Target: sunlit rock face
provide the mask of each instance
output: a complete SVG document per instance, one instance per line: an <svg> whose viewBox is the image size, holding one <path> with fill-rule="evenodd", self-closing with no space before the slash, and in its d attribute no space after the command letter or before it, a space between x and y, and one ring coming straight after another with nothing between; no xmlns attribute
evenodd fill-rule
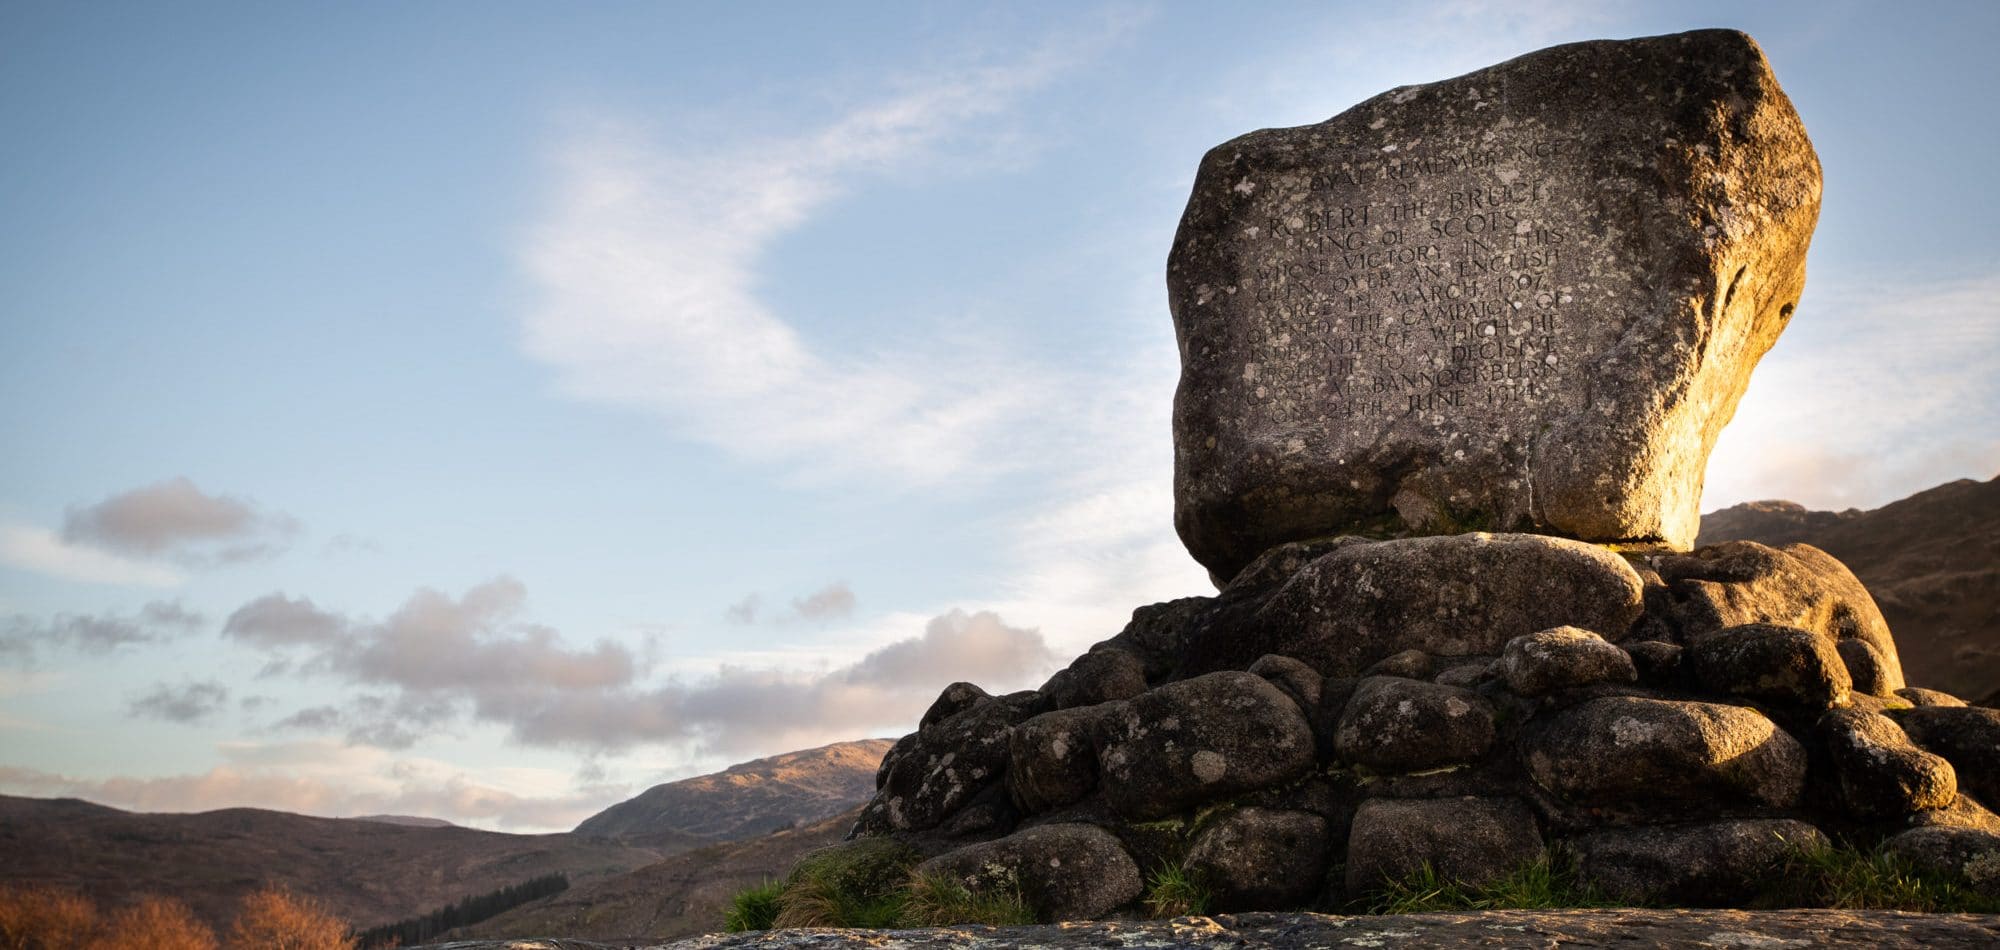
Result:
<svg viewBox="0 0 2000 950"><path fill-rule="evenodd" d="M1177 529L1193 555L1225 582L1261 552L1283 542L1358 531L1515 530L1686 550L1696 534L1703 468L1756 363L1790 319L1803 286L1805 256L1820 204L1821 170L1802 124L1752 39L1734 31L1708 30L1663 37L1560 45L1447 81L1393 89L1318 125L1257 131L1218 146L1204 158L1169 260L1168 284L1183 366L1175 407Z"/></svg>

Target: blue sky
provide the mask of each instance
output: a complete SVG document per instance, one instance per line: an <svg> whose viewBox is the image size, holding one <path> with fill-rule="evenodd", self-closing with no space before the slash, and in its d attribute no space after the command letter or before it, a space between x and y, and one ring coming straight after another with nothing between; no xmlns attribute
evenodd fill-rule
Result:
<svg viewBox="0 0 2000 950"><path fill-rule="evenodd" d="M170 811L250 803L330 815L401 810L516 831L558 828L653 782L832 739L901 733L949 679L1027 687L1145 603L1210 589L1170 531L1168 411L1176 368L1163 284L1164 257L1201 152L1252 128L1316 122L1392 85L1441 79L1552 43L1730 25L1756 36L1809 127L1825 168L1825 202L1799 318L1765 361L1713 460L1705 507L1783 496L1819 507L1874 506L1942 481L2000 471L2000 203L1990 185L2000 8L1936 3L1913 15L1875 4L1456 4L792 4L6 4L0 19L0 439L0 790Z"/></svg>

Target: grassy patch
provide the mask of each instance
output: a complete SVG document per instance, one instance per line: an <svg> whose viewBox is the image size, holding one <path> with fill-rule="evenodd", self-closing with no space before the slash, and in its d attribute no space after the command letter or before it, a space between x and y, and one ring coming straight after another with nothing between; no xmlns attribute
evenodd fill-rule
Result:
<svg viewBox="0 0 2000 950"><path fill-rule="evenodd" d="M767 930L774 928L780 909L780 899L785 887L783 883L773 881L745 890L735 895L725 916L725 930L732 933Z"/></svg>
<svg viewBox="0 0 2000 950"><path fill-rule="evenodd" d="M1466 910L1575 908L1618 906L1579 882L1571 865L1544 857L1520 866L1496 881L1474 886L1443 876L1427 863L1401 880L1391 882L1354 902L1365 912L1375 914L1400 914Z"/></svg>
<svg viewBox="0 0 2000 950"><path fill-rule="evenodd" d="M1155 870L1148 878L1144 902L1151 916L1161 918L1204 915L1208 913L1212 902L1212 893L1195 874L1180 864L1170 864Z"/></svg>
<svg viewBox="0 0 2000 950"><path fill-rule="evenodd" d="M1011 926L1035 923L1035 916L1017 887L987 892L975 892L957 880L941 875L924 875L912 878L907 888L903 908L903 922L909 926L943 926L959 924L984 924L996 926Z"/></svg>
<svg viewBox="0 0 2000 950"><path fill-rule="evenodd" d="M1820 907L1842 909L1878 909L1926 912L2000 913L2000 900L1980 895L1955 881L1922 870L1896 854L1880 848L1865 851L1848 845L1818 843L1793 846L1775 877L1777 884L1754 901L1756 907Z"/></svg>
<svg viewBox="0 0 2000 950"><path fill-rule="evenodd" d="M832 927L883 928L898 926L903 916L904 894L901 888L878 890L844 886L837 875L823 870L809 870L783 887L774 924L775 928Z"/></svg>

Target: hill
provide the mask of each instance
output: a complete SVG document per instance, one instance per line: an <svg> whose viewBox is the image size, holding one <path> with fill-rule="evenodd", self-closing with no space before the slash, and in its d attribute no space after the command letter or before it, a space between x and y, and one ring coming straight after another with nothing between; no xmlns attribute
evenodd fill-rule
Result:
<svg viewBox="0 0 2000 950"><path fill-rule="evenodd" d="M1812 511L1789 501L1744 503L1703 516L1699 545L1743 538L1773 545L1804 541L1842 560L1871 591L1893 631L1908 680L1914 685L1938 688L1983 705L2000 704L2000 477L1987 481L1957 480L1873 510Z"/></svg>
<svg viewBox="0 0 2000 950"><path fill-rule="evenodd" d="M719 931L732 896L745 889L784 876L803 853L841 842L860 814L858 807L819 822L744 841L718 844L677 855L634 871L592 882L516 909L466 929L456 936L496 938L560 935L566 938L624 941L657 940Z"/></svg>
<svg viewBox="0 0 2000 950"><path fill-rule="evenodd" d="M182 899L210 924L224 925L243 895L271 883L320 899L358 930L419 915L459 900L554 872L567 873L575 894L591 893L591 883L645 867L688 894L687 907L701 909L710 898L708 865L745 868L739 876L783 872L806 841L837 840L848 828L826 819L854 809L873 794L875 769L891 742L864 739L744 763L719 773L660 785L587 821L571 834L516 835L461 827L435 819L401 816L331 819L244 808L189 814L138 814L74 799L41 799L0 796L0 883L36 883L74 889L110 905L147 892ZM662 857L693 850L677 871L656 868ZM769 835L798 825L800 832Z"/></svg>
<svg viewBox="0 0 2000 950"><path fill-rule="evenodd" d="M515 835L454 826L430 827L363 819L328 819L244 807L194 814L138 814L72 799L40 799L0 796L0 883L35 883L75 889L109 905L147 892L181 899L212 925L225 925L241 896L271 883L323 900L333 912L359 928L386 923L543 874L565 872L574 883L612 875L658 861L661 852L623 842L564 834Z"/></svg>
<svg viewBox="0 0 2000 950"><path fill-rule="evenodd" d="M614 838L648 845L739 840L838 815L867 800L874 793L876 768L893 742L885 738L837 743L739 764L724 771L656 786L627 801L611 807L579 824L574 833Z"/></svg>

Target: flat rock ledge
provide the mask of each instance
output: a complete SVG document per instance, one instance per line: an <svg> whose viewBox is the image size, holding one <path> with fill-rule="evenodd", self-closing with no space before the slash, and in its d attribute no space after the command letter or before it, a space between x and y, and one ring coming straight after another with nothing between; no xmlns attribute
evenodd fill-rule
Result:
<svg viewBox="0 0 2000 950"><path fill-rule="evenodd" d="M2000 915L1921 914L1890 911L1778 910L1773 911L1604 909L1600 910L1502 911L1359 917L1300 913L1254 913L1155 921L1099 921L1003 928L976 926L904 930L808 929L710 935L663 944L605 944L566 940L512 940L457 942L433 945L429 950L607 950L643 947L653 950L722 950L726 948L864 948L922 950L957 948L1255 947L1398 948L1700 947L1727 950L1784 950L1809 947L1902 948L1988 948L2000 945Z"/></svg>

